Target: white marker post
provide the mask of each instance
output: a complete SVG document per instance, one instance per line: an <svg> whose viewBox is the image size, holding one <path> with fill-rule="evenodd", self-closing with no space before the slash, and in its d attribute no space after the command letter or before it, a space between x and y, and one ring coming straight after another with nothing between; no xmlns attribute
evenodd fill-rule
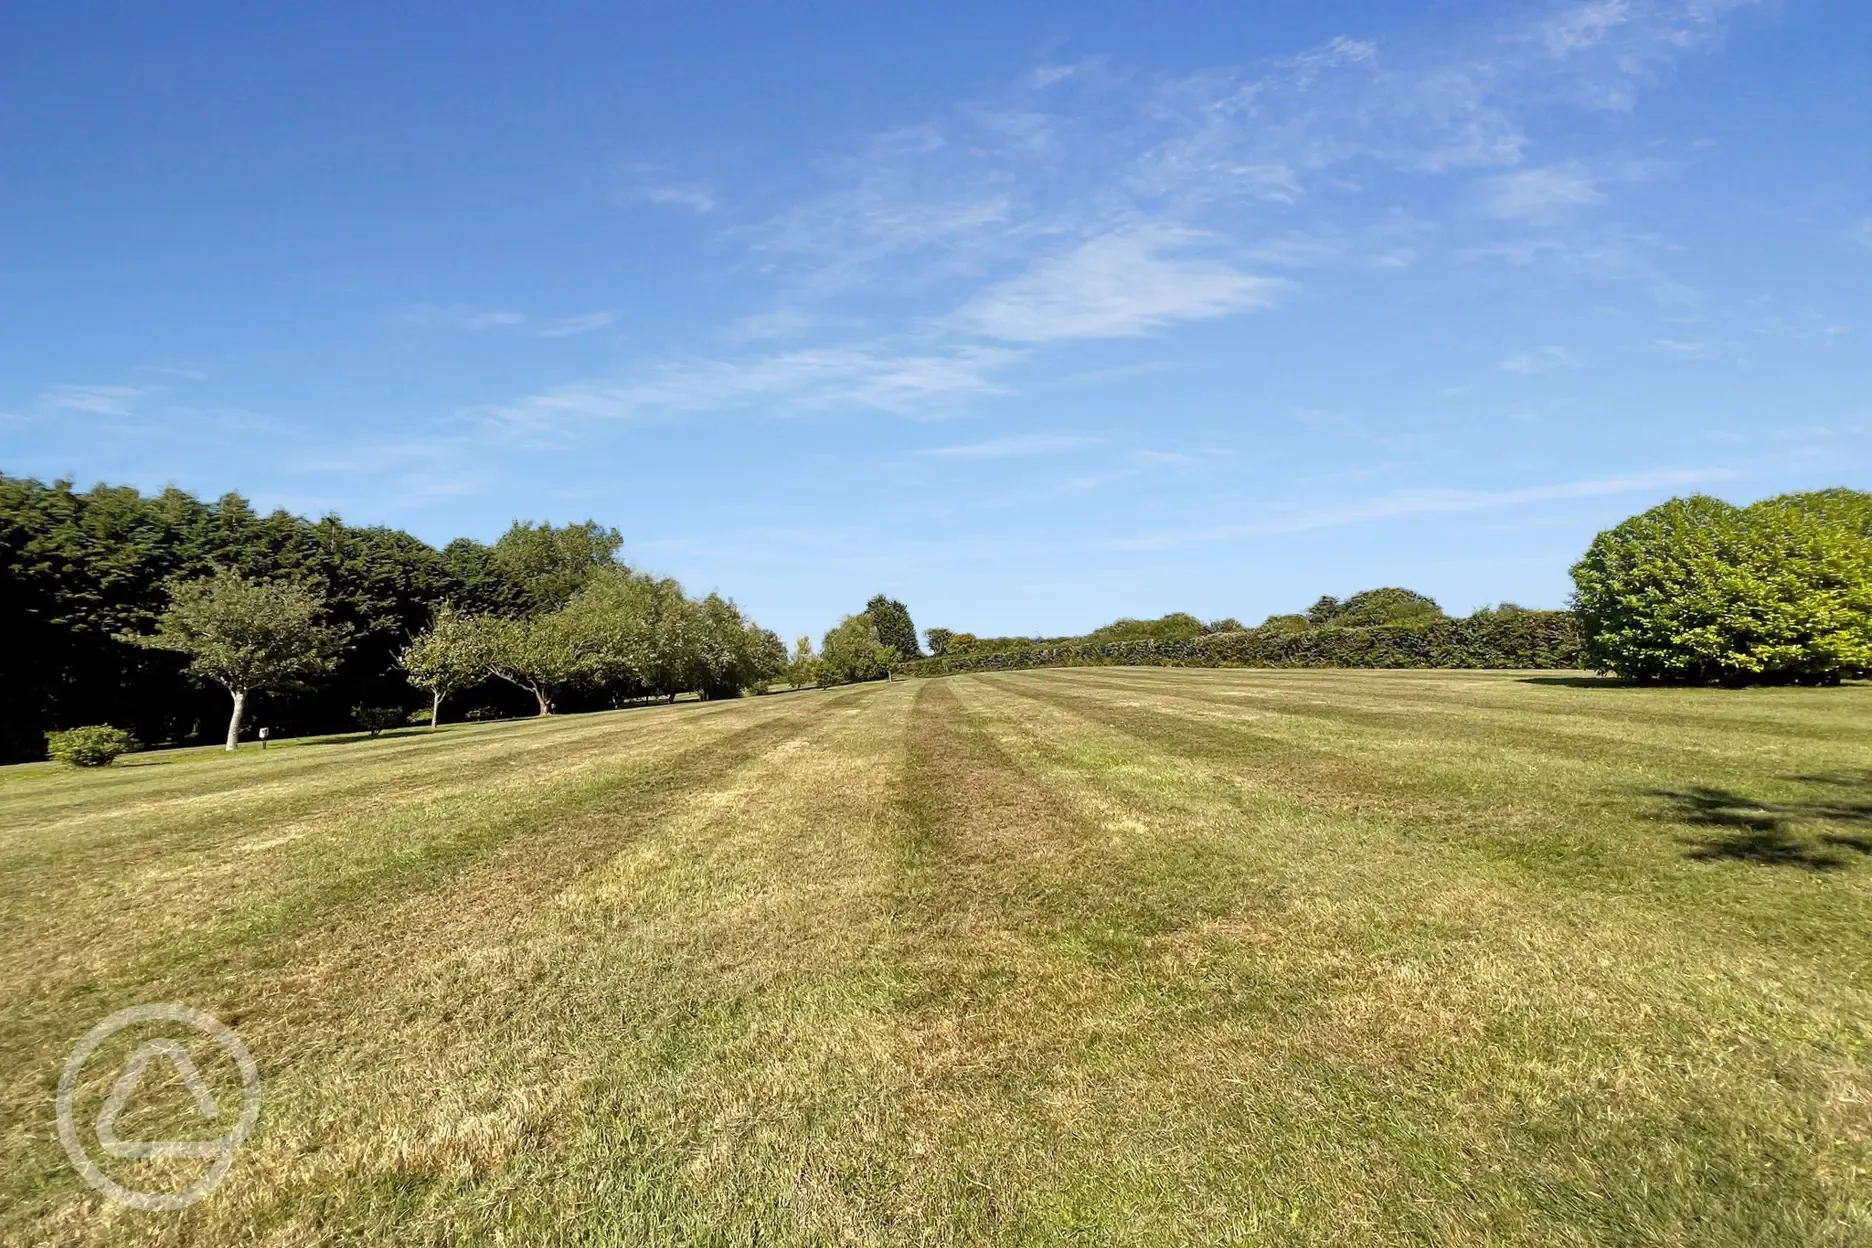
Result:
<svg viewBox="0 0 1872 1248"><path fill-rule="evenodd" d="M266 727L260 727L257 731L257 735L264 752L269 736L269 729Z"/></svg>

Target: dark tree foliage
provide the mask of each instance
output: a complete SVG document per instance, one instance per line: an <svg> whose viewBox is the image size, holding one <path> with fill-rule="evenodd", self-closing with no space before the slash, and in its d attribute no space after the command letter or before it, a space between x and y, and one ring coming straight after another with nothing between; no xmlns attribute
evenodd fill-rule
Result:
<svg viewBox="0 0 1872 1248"><path fill-rule="evenodd" d="M1322 626L1332 622L1341 609L1341 602L1334 596L1323 596L1305 611L1304 618L1310 623L1316 626Z"/></svg>
<svg viewBox="0 0 1872 1248"><path fill-rule="evenodd" d="M204 578L220 567L253 578L297 582L324 599L332 623L349 630L350 642L335 671L312 691L258 700L250 718L284 734L347 728L352 706L412 706L416 697L394 660L444 602L479 611L516 610L528 601L528 587L511 579L486 547L456 542L447 556L397 529L349 527L333 515L314 522L279 511L263 516L236 493L207 504L176 488L148 497L129 487L98 486L81 493L68 481L46 483L0 475L0 683L9 713L0 717L0 759L40 758L46 731L86 724L115 724L149 745L213 740L226 722L225 694L184 677L185 655L127 645L118 635L151 633L169 601L169 583ZM597 542L610 559L617 548L601 530Z"/></svg>
<svg viewBox="0 0 1872 1248"><path fill-rule="evenodd" d="M922 653L917 637L917 632L907 608L899 601L877 594L867 604L864 612L875 628L882 644L894 648L902 660L919 658Z"/></svg>

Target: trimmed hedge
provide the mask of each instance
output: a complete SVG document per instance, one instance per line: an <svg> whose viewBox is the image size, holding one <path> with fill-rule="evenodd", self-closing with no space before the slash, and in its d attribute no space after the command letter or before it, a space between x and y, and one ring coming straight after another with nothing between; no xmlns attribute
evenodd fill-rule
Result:
<svg viewBox="0 0 1872 1248"><path fill-rule="evenodd" d="M1061 666L1136 665L1391 668L1533 669L1576 670L1585 665L1574 615L1563 611L1525 611L1505 615L1483 614L1463 619L1440 619L1429 623L1363 627L1327 627L1302 631L1259 629L1213 634L1181 641L1091 642L1075 640L953 651L943 656L900 664L893 669L899 674L917 676Z"/></svg>

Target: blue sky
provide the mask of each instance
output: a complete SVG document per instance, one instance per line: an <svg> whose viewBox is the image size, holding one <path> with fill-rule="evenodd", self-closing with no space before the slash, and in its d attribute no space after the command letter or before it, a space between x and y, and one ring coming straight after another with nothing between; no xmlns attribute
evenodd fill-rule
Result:
<svg viewBox="0 0 1872 1248"><path fill-rule="evenodd" d="M1597 530L1670 495L1699 488L1735 499L1866 480L1872 456L1872 21L1850 0L1593 0L1589 3L947 3L898 5L14 5L0 19L0 471L247 494L261 505L403 527L429 540L496 536L515 517L614 523L633 563L729 594L782 633L819 632L879 589L905 599L921 626L1049 635L1173 609L1249 620L1378 584L1410 585L1458 611L1498 600L1561 606L1570 565Z"/></svg>

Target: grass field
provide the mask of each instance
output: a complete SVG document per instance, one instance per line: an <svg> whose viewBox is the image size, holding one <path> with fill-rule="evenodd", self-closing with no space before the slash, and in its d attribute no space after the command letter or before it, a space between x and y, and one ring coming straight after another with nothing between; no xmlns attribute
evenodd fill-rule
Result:
<svg viewBox="0 0 1872 1248"><path fill-rule="evenodd" d="M136 756L97 773L28 766L0 770L0 1095L5 1151L0 1234L8 1243L1121 1244L1872 1244L1872 688L1658 691L1508 674L1103 669L953 678L271 748ZM265 1090L261 1123L212 1197L180 1213L150 1214L107 1203L79 1181L55 1137L52 1099L68 1051L107 1013L149 1000L195 1005L234 1027L258 1060ZM93 1106L114 1075L107 1064L79 1092Z"/></svg>

